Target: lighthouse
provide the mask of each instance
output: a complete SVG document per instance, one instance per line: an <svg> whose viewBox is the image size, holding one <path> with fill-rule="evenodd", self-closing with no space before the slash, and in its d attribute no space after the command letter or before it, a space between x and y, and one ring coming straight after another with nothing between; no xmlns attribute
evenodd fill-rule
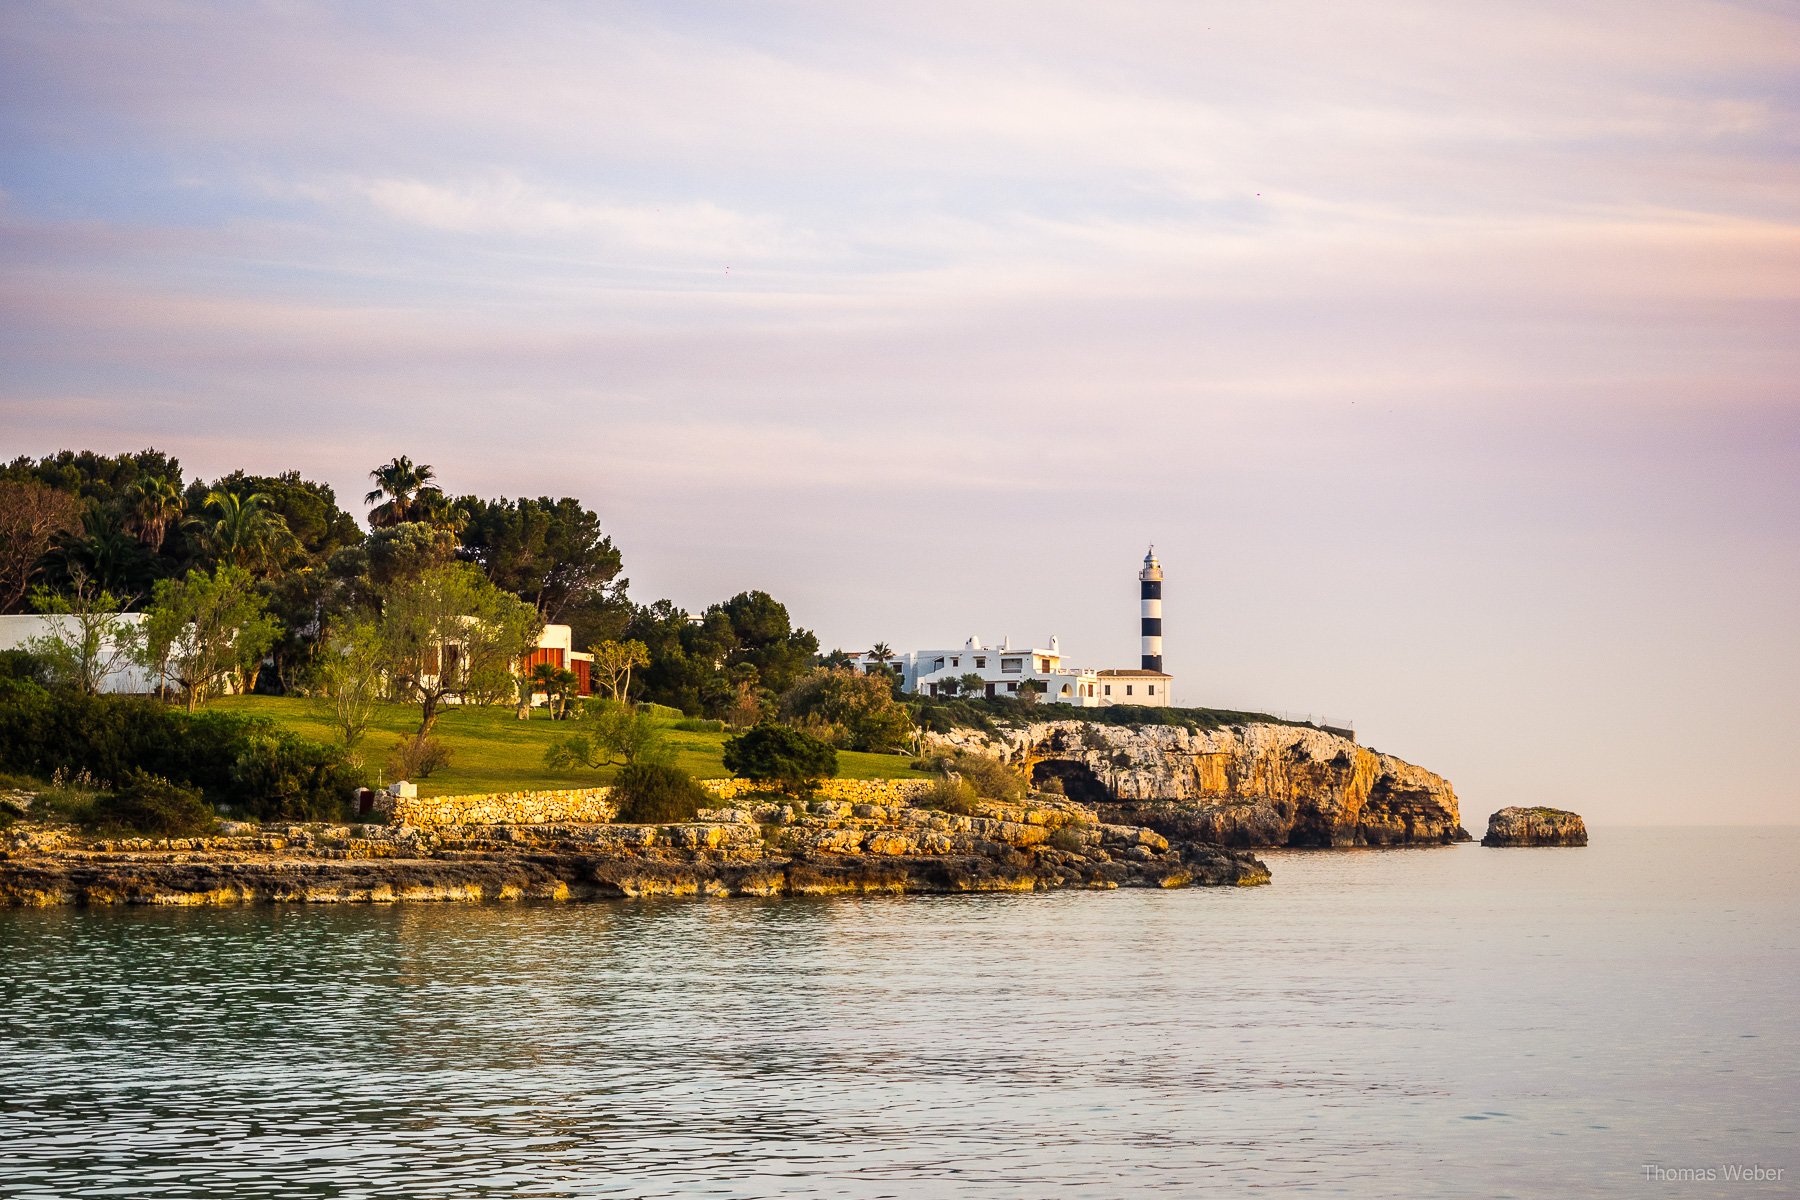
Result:
<svg viewBox="0 0 1800 1200"><path fill-rule="evenodd" d="M1152 545L1144 560L1144 565L1139 575L1141 603L1141 670L1162 672L1162 571Z"/></svg>

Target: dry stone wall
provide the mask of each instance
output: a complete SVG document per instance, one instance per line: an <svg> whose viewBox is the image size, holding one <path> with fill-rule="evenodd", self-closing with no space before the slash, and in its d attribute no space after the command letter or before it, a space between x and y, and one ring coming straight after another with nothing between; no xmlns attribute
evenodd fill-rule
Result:
<svg viewBox="0 0 1800 1200"><path fill-rule="evenodd" d="M373 807L395 824L421 826L577 824L610 822L616 813L608 786L585 789L513 792L433 797L378 795ZM826 780L814 791L814 798L846 804L903 805L933 784L926 780ZM726 805L746 793L766 790L766 786L738 779L700 781Z"/></svg>

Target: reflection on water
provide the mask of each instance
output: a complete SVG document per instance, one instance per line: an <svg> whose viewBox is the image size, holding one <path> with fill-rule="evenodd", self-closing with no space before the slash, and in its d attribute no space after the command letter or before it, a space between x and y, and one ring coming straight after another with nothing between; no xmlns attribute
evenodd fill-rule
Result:
<svg viewBox="0 0 1800 1200"><path fill-rule="evenodd" d="M1643 1163L1688 1166L1757 1159L1796 1180L1798 830L1599 830L1589 850L1423 850L1272 853L1272 888L937 898L0 912L0 1196L1093 1196L1301 1187L1349 1195L1641 1195ZM1682 1196L1756 1194L1755 1184L1681 1185Z"/></svg>

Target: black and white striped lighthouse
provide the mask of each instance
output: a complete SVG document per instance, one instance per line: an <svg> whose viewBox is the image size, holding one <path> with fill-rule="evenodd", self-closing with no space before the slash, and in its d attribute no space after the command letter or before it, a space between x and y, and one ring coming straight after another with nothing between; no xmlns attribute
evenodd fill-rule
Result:
<svg viewBox="0 0 1800 1200"><path fill-rule="evenodd" d="M1141 670L1162 672L1162 570L1151 545L1140 574L1141 614Z"/></svg>

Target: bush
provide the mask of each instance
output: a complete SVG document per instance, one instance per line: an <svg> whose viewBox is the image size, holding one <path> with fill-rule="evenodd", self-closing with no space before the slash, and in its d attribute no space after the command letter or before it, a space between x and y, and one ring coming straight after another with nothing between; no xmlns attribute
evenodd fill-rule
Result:
<svg viewBox="0 0 1800 1200"><path fill-rule="evenodd" d="M760 782L775 783L795 795L812 788L820 779L834 777L837 771L837 751L835 747L789 727L776 724L762 724L724 743L723 764L738 777Z"/></svg>
<svg viewBox="0 0 1800 1200"><path fill-rule="evenodd" d="M613 782L611 796L616 806L615 823L656 824L684 822L696 819L699 808L712 806L713 796L687 772L670 764L638 762L620 769Z"/></svg>
<svg viewBox="0 0 1800 1200"><path fill-rule="evenodd" d="M124 777L116 791L101 793L88 810L87 823L98 826L117 826L148 834L183 836L207 832L214 823L213 811L197 790L182 787L162 778L134 768Z"/></svg>
<svg viewBox="0 0 1800 1200"><path fill-rule="evenodd" d="M929 767L944 773L960 776L980 797L1004 803L1022 803L1028 798L1030 788L1023 771L1007 765L996 758L964 751L951 756L941 756L929 761Z"/></svg>
<svg viewBox="0 0 1800 1200"><path fill-rule="evenodd" d="M0 650L0 679L15 680L48 687L52 681L53 672L49 663L40 656L22 649Z"/></svg>
<svg viewBox="0 0 1800 1200"><path fill-rule="evenodd" d="M938 780L915 801L915 806L939 810L956 815L969 816L976 815L978 797L974 789L964 780L947 778Z"/></svg>
<svg viewBox="0 0 1800 1200"><path fill-rule="evenodd" d="M348 763L341 750L287 734L253 736L244 743L232 768L233 788L231 794L234 808L260 820L344 820L347 816L352 791L364 783L364 772Z"/></svg>
<svg viewBox="0 0 1800 1200"><path fill-rule="evenodd" d="M1076 829L1070 826L1065 826L1053 831L1048 840L1048 844L1058 850L1071 853L1081 853L1085 847L1085 842Z"/></svg>
<svg viewBox="0 0 1800 1200"><path fill-rule="evenodd" d="M724 721L692 718L685 718L674 722L670 727L678 731L693 732L722 732L725 728ZM660 708L662 706L644 706Z"/></svg>
<svg viewBox="0 0 1800 1200"><path fill-rule="evenodd" d="M421 733L409 738L404 738L396 744L387 761L387 769L395 778L409 781L427 778L433 771L448 765L455 750L430 735Z"/></svg>

